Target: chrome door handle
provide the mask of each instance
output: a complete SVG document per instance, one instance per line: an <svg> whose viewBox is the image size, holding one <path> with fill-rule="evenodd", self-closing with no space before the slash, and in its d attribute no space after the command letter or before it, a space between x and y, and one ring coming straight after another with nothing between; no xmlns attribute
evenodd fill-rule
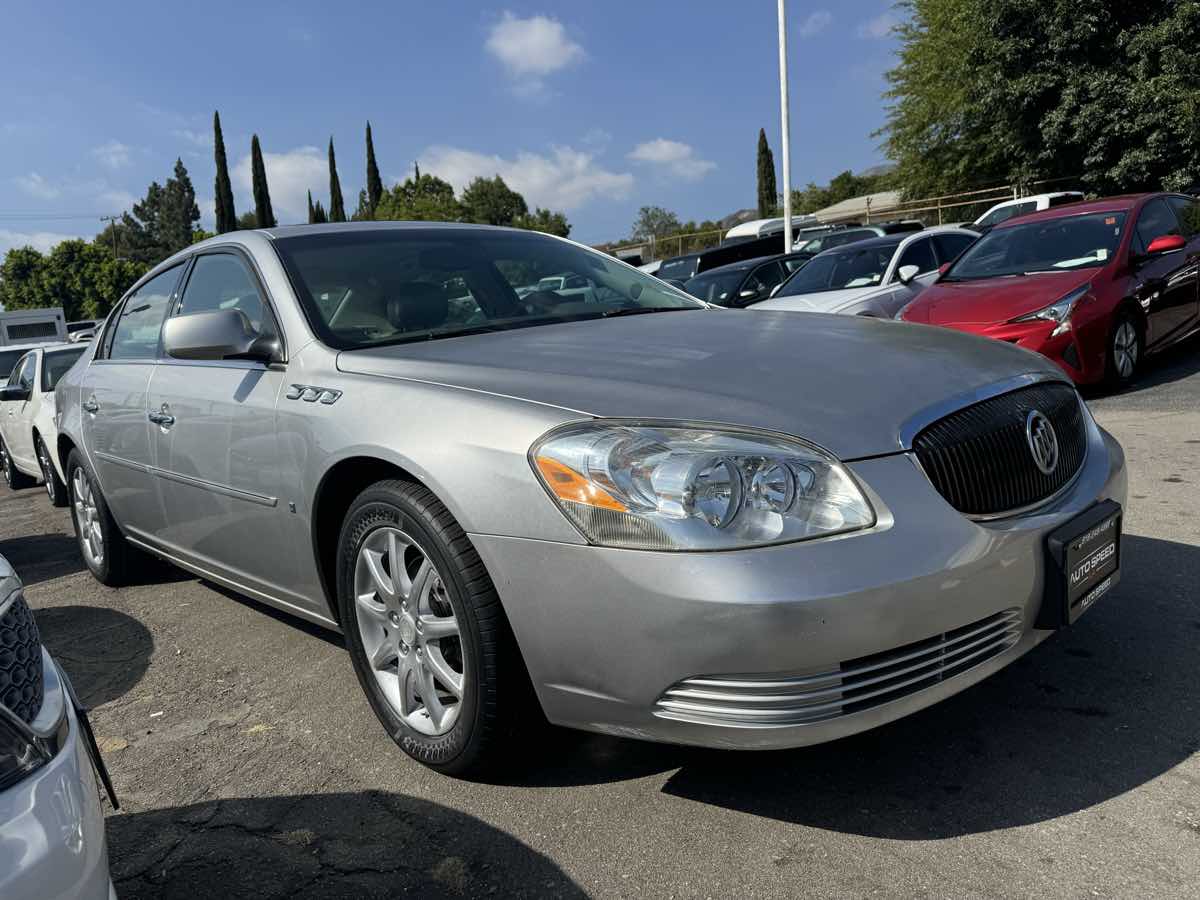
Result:
<svg viewBox="0 0 1200 900"><path fill-rule="evenodd" d="M98 412L101 407L94 397L92 397L82 404L82 407L86 412L94 414Z"/></svg>

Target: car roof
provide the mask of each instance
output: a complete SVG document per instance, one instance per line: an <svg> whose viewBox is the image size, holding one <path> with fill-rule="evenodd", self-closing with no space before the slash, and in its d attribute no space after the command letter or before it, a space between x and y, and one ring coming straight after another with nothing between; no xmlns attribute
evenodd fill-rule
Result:
<svg viewBox="0 0 1200 900"><path fill-rule="evenodd" d="M926 232L914 232L910 233L899 233L874 237L836 246L820 252L816 255L820 257L853 252L874 248L889 247L896 247L914 234L922 234Z"/></svg>
<svg viewBox="0 0 1200 900"><path fill-rule="evenodd" d="M75 344L55 341L57 342L50 342L0 345L0 351L9 351L14 350L26 352L41 349L45 350L60 349L76 346Z"/></svg>
<svg viewBox="0 0 1200 900"><path fill-rule="evenodd" d="M1128 212L1144 201L1157 196L1172 196L1172 193L1142 193L1116 196L1089 201L1082 201L1014 217L996 225L993 230L998 230L1018 224L1025 224L1037 221L1045 221L1093 213L1116 212Z"/></svg>
<svg viewBox="0 0 1200 900"><path fill-rule="evenodd" d="M749 269L768 262L797 257L808 257L809 255L796 252L788 253L774 254L737 261L709 269L698 274L693 278L702 278L710 275L726 273Z"/></svg>

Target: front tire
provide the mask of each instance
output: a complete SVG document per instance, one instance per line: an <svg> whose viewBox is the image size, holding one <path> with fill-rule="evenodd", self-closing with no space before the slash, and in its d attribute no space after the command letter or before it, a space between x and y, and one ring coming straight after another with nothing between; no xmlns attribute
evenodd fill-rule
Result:
<svg viewBox="0 0 1200 900"><path fill-rule="evenodd" d="M495 588L472 544L454 518L427 488L410 482L389 480L376 483L359 495L346 515L339 540L337 574L339 617L358 679L375 713L393 739L410 756L432 769L448 774L478 773L496 763L503 741L515 725L522 702L524 672Z"/></svg>
<svg viewBox="0 0 1200 900"><path fill-rule="evenodd" d="M1144 354L1144 335L1138 319L1127 310L1118 314L1109 337L1106 355L1106 364L1108 380L1112 387L1121 388L1132 382Z"/></svg>
<svg viewBox="0 0 1200 900"><path fill-rule="evenodd" d="M0 473L9 489L15 491L26 488L35 483L34 479L19 470L12 459L2 438L0 438Z"/></svg>
<svg viewBox="0 0 1200 900"><path fill-rule="evenodd" d="M102 584L115 587L129 582L131 549L110 512L99 487L86 467L78 450L71 450L67 464L69 495L75 531L81 554L90 572Z"/></svg>
<svg viewBox="0 0 1200 900"><path fill-rule="evenodd" d="M35 450L43 476L45 486L52 506L60 508L69 505L69 500L65 484L59 477L51 459L48 448L38 436L35 440Z"/></svg>

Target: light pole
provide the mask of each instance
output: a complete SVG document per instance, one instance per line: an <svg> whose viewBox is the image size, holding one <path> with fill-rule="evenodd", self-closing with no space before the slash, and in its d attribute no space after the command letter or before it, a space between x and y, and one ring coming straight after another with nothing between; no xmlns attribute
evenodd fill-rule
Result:
<svg viewBox="0 0 1200 900"><path fill-rule="evenodd" d="M118 260L117 239L117 230L116 225L118 218L117 216L102 216L99 221L106 222L110 222L112 226L113 244L114 262Z"/></svg>
<svg viewBox="0 0 1200 900"><path fill-rule="evenodd" d="M782 139L782 162L784 205L784 252L789 254L792 250L793 237L792 232L792 201L790 189L790 150L786 22L785 0L778 0L778 27L781 119Z"/></svg>

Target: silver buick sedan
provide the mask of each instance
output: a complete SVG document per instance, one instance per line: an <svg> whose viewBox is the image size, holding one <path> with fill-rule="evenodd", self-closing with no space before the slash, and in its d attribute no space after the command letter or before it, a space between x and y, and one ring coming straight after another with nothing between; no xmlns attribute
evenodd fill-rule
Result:
<svg viewBox="0 0 1200 900"><path fill-rule="evenodd" d="M372 710L403 750L430 767L457 774L498 762L512 734L540 713L556 724L636 738L743 749L791 747L835 739L912 713L987 677L1072 621L1118 582L1125 459L1054 364L1010 345L933 328L838 316L714 309L614 259L570 242L530 232L459 225L377 223L238 231L191 247L152 270L120 301L90 349L58 385L59 441L82 556L100 582L119 585L145 551L258 600L341 632ZM548 275L587 289L557 290Z"/></svg>

